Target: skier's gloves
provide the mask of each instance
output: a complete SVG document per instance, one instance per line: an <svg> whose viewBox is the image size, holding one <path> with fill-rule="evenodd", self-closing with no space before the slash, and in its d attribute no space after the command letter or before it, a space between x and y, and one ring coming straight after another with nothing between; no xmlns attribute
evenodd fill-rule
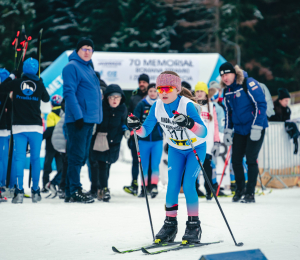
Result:
<svg viewBox="0 0 300 260"><path fill-rule="evenodd" d="M224 131L224 144L228 146L232 145L233 141L233 129L226 128Z"/></svg>
<svg viewBox="0 0 300 260"><path fill-rule="evenodd" d="M140 122L139 118L135 116L132 114L130 114L127 118L127 125L129 128L136 129L136 130L140 128Z"/></svg>
<svg viewBox="0 0 300 260"><path fill-rule="evenodd" d="M189 128L187 129L192 129L195 123L193 119L185 115L181 114L175 114L173 121L174 122L178 124L179 126Z"/></svg>
<svg viewBox="0 0 300 260"><path fill-rule="evenodd" d="M261 137L261 133L263 129L263 127L255 125L252 125L250 135L250 139L253 141L258 141Z"/></svg>
<svg viewBox="0 0 300 260"><path fill-rule="evenodd" d="M14 70L10 73L14 75L15 75L16 78L21 78L21 72L20 74L19 70Z"/></svg>
<svg viewBox="0 0 300 260"><path fill-rule="evenodd" d="M220 143L219 142L215 142L211 152L213 156L214 158L215 156L215 158L219 156L220 148Z"/></svg>
<svg viewBox="0 0 300 260"><path fill-rule="evenodd" d="M81 118L75 121L75 127L80 130L81 130L84 124L84 122L83 118Z"/></svg>
<svg viewBox="0 0 300 260"><path fill-rule="evenodd" d="M124 134L124 137L125 139L129 139L130 137L130 130L125 130L123 136Z"/></svg>

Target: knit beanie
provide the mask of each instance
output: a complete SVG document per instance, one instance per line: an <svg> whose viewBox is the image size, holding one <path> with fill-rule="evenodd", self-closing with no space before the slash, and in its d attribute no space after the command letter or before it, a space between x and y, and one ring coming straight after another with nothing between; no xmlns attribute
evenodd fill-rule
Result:
<svg viewBox="0 0 300 260"><path fill-rule="evenodd" d="M94 49L94 45L93 41L89 38L85 37L82 37L82 39L81 37L77 43L76 50L77 53L80 49L80 48L86 45L92 47L92 49Z"/></svg>
<svg viewBox="0 0 300 260"><path fill-rule="evenodd" d="M148 75L146 74L141 74L138 78L138 82L143 81L147 82L149 85L150 80Z"/></svg>
<svg viewBox="0 0 300 260"><path fill-rule="evenodd" d="M208 87L206 83L202 82L198 82L195 87L195 92L198 91L204 91L208 96Z"/></svg>
<svg viewBox="0 0 300 260"><path fill-rule="evenodd" d="M156 88L156 84L152 83L150 84L149 84L147 88L147 92L150 90L148 89L155 88Z"/></svg>
<svg viewBox="0 0 300 260"><path fill-rule="evenodd" d="M161 73L157 78L156 83L156 87L163 86L171 86L176 87L179 92L181 91L181 81L180 77L172 74L165 74Z"/></svg>
<svg viewBox="0 0 300 260"><path fill-rule="evenodd" d="M221 76L225 74L232 73L236 74L236 72L232 64L228 62L226 62L222 64L219 69L219 72Z"/></svg>
<svg viewBox="0 0 300 260"><path fill-rule="evenodd" d="M191 91L192 90L191 86L188 82L184 81L181 83L183 85L181 86Z"/></svg>
<svg viewBox="0 0 300 260"><path fill-rule="evenodd" d="M28 58L23 64L23 73L27 74L31 74L36 75L38 71L39 67L39 64L37 60L33 58Z"/></svg>
<svg viewBox="0 0 300 260"><path fill-rule="evenodd" d="M281 100L285 98L290 98L290 95L287 89L283 88L279 88L278 91L278 99Z"/></svg>

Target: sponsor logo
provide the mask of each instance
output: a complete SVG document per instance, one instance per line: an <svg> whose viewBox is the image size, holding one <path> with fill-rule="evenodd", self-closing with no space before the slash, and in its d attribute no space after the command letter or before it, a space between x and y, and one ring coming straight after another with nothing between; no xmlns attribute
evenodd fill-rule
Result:
<svg viewBox="0 0 300 260"><path fill-rule="evenodd" d="M223 69L220 74L223 75L224 73Z"/></svg>
<svg viewBox="0 0 300 260"><path fill-rule="evenodd" d="M240 97L241 95L240 91L239 91L236 93L236 97Z"/></svg>
<svg viewBox="0 0 300 260"><path fill-rule="evenodd" d="M189 146L190 144L188 139L184 140L178 140L170 138L169 138L175 145L182 146ZM196 138L192 138L191 141L193 143L197 142L196 141Z"/></svg>
<svg viewBox="0 0 300 260"><path fill-rule="evenodd" d="M251 89L254 90L258 88L258 86L256 86Z"/></svg>
<svg viewBox="0 0 300 260"><path fill-rule="evenodd" d="M232 71L228 70L225 70L225 73L230 73Z"/></svg>
<svg viewBox="0 0 300 260"><path fill-rule="evenodd" d="M28 81L23 81L21 85L21 89L22 93L26 96L31 96L36 90L36 85L33 81L27 80Z"/></svg>
<svg viewBox="0 0 300 260"><path fill-rule="evenodd" d="M253 81L249 83L250 88L251 87L255 86L256 83Z"/></svg>

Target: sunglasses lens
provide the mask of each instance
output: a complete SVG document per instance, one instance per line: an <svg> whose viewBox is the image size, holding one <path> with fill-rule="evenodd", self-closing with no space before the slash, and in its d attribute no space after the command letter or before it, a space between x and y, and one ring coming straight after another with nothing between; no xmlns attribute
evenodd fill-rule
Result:
<svg viewBox="0 0 300 260"><path fill-rule="evenodd" d="M168 87L158 87L157 89L158 93L162 94L163 92L167 93L171 93L172 92L174 88L172 87L166 86Z"/></svg>

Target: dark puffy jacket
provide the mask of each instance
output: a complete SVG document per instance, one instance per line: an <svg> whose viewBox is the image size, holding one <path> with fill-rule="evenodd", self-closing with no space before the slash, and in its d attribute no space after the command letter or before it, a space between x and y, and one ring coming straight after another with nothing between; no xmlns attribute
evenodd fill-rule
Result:
<svg viewBox="0 0 300 260"><path fill-rule="evenodd" d="M146 98L139 102L134 111L134 115L138 117L140 119L141 123L144 123L149 113L151 106L147 101ZM163 132L158 122L153 129L153 131L147 137L143 138L141 138L139 137L140 140L147 141L158 141L163 140Z"/></svg>
<svg viewBox="0 0 300 260"><path fill-rule="evenodd" d="M275 115L271 116L269 119L269 121L284 122L288 120L290 120L291 111L289 107L282 107L278 99L274 101L274 107Z"/></svg>
<svg viewBox="0 0 300 260"><path fill-rule="evenodd" d="M8 124L7 116L8 118L11 114L11 110L12 108L11 104L11 100L8 96L8 99L7 96L7 94L0 94L0 117L3 110L2 116L0 120L0 130L3 130L8 129L8 128L7 122ZM3 107L5 102L5 101L7 97L6 105L5 103L5 107ZM7 111L4 110L6 109Z"/></svg>
<svg viewBox="0 0 300 260"><path fill-rule="evenodd" d="M119 156L120 146L121 141L123 136L123 133L126 128L125 124L127 115L127 109L125 105L125 96L123 92L119 86L115 84L110 84L106 89L104 93L103 106L103 120L101 124L97 125L96 132L93 136L90 148L91 157L92 161L101 161L109 163L113 163L117 161ZM95 151L93 149L96 137L98 132L107 133L107 138L109 146L109 150L103 152ZM108 100L109 95L115 92L122 94L122 98L119 106L115 108L110 107Z"/></svg>
<svg viewBox="0 0 300 260"><path fill-rule="evenodd" d="M225 86L222 81L221 86L225 87L224 95L225 113L225 128L234 128L234 132L241 135L246 135L250 134L251 129L252 125L260 126L264 129L268 127L267 114L266 116L267 105L263 91L258 83L255 79L251 78L247 78L247 73L242 70L237 66L235 66L236 73L236 77L234 83L229 86ZM246 77L247 79L247 94L243 89L243 83Z"/></svg>
<svg viewBox="0 0 300 260"><path fill-rule="evenodd" d="M142 92L138 87L138 89L132 92L132 95L130 99L128 111L129 113L133 113L135 108L136 108L137 104L146 96L147 96L147 92Z"/></svg>

